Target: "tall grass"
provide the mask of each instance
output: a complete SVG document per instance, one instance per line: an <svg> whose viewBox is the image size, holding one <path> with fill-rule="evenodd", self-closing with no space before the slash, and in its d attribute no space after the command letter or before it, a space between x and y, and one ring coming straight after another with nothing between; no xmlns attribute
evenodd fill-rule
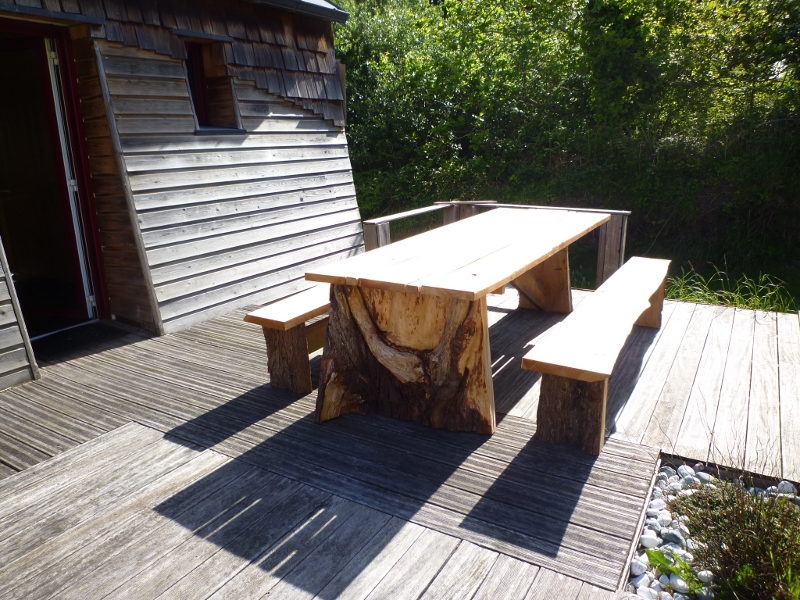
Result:
<svg viewBox="0 0 800 600"><path fill-rule="evenodd" d="M714 305L720 305L776 312L792 312L797 310L796 300L787 292L784 281L767 274L760 274L756 280L744 274L733 282L727 273L712 265L714 272L706 278L690 265L688 270L683 269L680 276L667 278L666 297L670 299Z"/></svg>

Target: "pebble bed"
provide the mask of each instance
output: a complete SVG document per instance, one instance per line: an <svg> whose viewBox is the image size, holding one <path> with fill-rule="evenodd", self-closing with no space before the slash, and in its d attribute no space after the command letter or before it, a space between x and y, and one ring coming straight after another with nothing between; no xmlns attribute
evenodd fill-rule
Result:
<svg viewBox="0 0 800 600"><path fill-rule="evenodd" d="M704 587L699 594L691 593L686 581L674 574L662 574L650 564L646 549L658 550L666 556L680 557L691 566L694 560L692 552L697 548L699 543L692 539L690 530L687 526L688 516L674 515L668 510L668 503L676 497L692 495L702 486L716 486L719 482L714 476L706 472L703 464L699 463L692 468L686 465L676 467L665 465L659 471L647 511L639 546L631 562L629 579L626 591L630 594L629 598L644 598L652 600L707 600L713 598L713 573L706 570L693 570L694 574ZM754 488L747 489L753 496L764 494L772 496L785 495L800 506L800 498L794 485L786 480L766 489Z"/></svg>

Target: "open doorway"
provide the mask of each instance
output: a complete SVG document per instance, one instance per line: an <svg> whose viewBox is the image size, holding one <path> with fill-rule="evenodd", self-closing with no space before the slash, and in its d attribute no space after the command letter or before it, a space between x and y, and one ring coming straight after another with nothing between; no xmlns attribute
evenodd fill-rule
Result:
<svg viewBox="0 0 800 600"><path fill-rule="evenodd" d="M5 83L0 99L0 232L27 329L32 339L97 319L91 263L88 254L70 134L69 121L62 93L62 83L58 68L58 46L52 38L0 24L0 77Z"/></svg>

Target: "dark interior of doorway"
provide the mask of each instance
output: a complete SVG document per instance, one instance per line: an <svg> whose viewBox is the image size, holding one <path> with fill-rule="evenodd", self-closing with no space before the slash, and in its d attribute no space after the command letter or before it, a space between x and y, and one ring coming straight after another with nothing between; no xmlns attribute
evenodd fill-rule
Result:
<svg viewBox="0 0 800 600"><path fill-rule="evenodd" d="M53 97L43 37L0 32L0 80L6 82L0 98L0 231L29 335L35 337L89 320L70 204Z"/></svg>

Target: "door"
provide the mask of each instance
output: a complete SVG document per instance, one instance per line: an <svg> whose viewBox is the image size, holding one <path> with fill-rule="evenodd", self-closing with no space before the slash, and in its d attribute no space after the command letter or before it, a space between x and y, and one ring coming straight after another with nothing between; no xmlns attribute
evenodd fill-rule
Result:
<svg viewBox="0 0 800 600"><path fill-rule="evenodd" d="M96 318L92 279L82 227L81 206L69 135L68 121L64 106L56 43L44 35L0 30L0 75L5 87L0 97L0 232L27 329L32 339Z"/></svg>

